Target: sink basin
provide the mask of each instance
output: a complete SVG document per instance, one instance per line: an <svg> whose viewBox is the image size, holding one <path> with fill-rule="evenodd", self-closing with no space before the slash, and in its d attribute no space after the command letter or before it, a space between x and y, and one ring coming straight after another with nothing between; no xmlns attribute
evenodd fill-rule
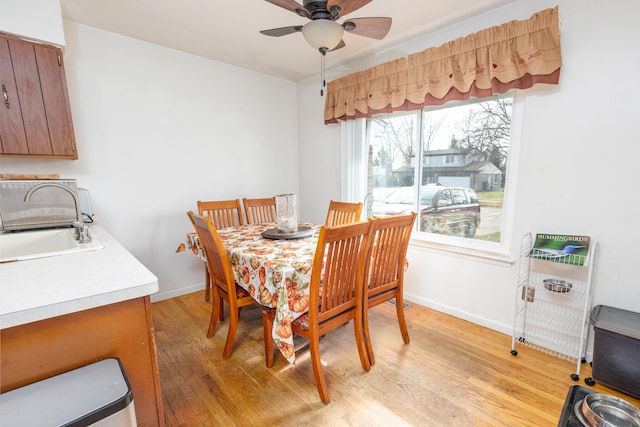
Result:
<svg viewBox="0 0 640 427"><path fill-rule="evenodd" d="M0 234L0 263L71 254L75 253L102 249L104 246L94 238L90 242L84 243L80 243L74 239L75 228L59 229L33 230L13 232L7 232Z"/></svg>

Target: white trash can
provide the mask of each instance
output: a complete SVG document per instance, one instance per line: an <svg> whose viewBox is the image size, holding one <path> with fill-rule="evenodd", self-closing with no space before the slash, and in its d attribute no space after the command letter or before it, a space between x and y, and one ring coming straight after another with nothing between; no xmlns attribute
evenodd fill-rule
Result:
<svg viewBox="0 0 640 427"><path fill-rule="evenodd" d="M0 427L85 426L114 427L136 426L136 420L132 392L119 359L109 358L0 394Z"/></svg>

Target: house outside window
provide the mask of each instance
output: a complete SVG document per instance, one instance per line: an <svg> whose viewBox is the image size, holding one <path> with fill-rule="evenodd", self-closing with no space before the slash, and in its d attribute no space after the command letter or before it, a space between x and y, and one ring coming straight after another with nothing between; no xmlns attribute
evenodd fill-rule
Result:
<svg viewBox="0 0 640 427"><path fill-rule="evenodd" d="M500 97L453 103L416 112L379 116L367 119L366 138L369 146L367 192L371 195L366 206L367 216L383 216L412 211L418 212L415 231L428 240L434 238L463 242L472 240L500 243L503 230L504 189L507 182L507 163L509 151L513 97L508 94Z"/></svg>

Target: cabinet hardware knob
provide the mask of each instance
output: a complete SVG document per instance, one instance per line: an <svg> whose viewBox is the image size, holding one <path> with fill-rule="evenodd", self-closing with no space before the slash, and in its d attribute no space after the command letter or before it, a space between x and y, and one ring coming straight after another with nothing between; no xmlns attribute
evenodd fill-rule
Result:
<svg viewBox="0 0 640 427"><path fill-rule="evenodd" d="M2 89L4 101L6 108L8 109L10 108L10 104L8 98L8 96L5 84L2 84Z"/></svg>

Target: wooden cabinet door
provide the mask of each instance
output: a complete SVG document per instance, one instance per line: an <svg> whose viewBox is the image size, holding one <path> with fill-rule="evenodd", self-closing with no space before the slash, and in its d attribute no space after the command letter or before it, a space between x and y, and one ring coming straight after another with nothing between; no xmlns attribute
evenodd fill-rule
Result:
<svg viewBox="0 0 640 427"><path fill-rule="evenodd" d="M38 155L51 155L52 153L39 76L33 45L16 39L9 39L8 44L17 92L12 93L11 97L19 101L19 108L22 114L22 120L27 142L27 154ZM25 154L24 152L10 152L9 154Z"/></svg>
<svg viewBox="0 0 640 427"><path fill-rule="evenodd" d="M0 147L2 153L11 153L15 154L24 153L28 153L27 141L22 118L22 114L14 76L8 41L9 40L0 37L0 82L2 94L0 112Z"/></svg>
<svg viewBox="0 0 640 427"><path fill-rule="evenodd" d="M38 68L43 101L49 129L51 153L55 156L76 157L75 142L64 69L61 50L49 46L35 45L34 50Z"/></svg>
<svg viewBox="0 0 640 427"><path fill-rule="evenodd" d="M0 141L3 155L31 156L76 159L77 155L61 50L53 46L28 42L17 38L0 36L0 79L2 84L4 108L0 115Z"/></svg>

